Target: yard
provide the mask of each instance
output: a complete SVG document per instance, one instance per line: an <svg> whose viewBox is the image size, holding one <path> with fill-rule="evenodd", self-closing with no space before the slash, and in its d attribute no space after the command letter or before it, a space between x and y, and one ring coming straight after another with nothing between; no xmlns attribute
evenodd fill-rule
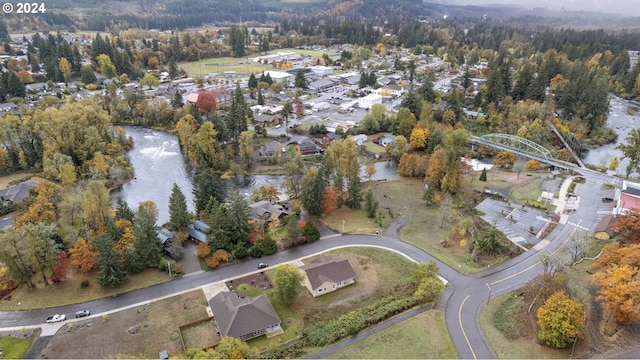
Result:
<svg viewBox="0 0 640 360"><path fill-rule="evenodd" d="M25 286L21 286L15 290L0 303L0 311L13 311L18 310L41 309L85 302L110 296L150 286L170 280L167 272L156 269L149 269L137 274L129 274L126 283L116 288L104 288L99 286L97 280L97 271L81 274L74 268L70 266L67 278L59 283L45 286L40 283L36 288L30 289ZM89 286L81 288L81 282L85 280L89 281ZM43 291L46 291L47 297L41 296Z"/></svg>
<svg viewBox="0 0 640 360"><path fill-rule="evenodd" d="M157 358L159 351L166 349L171 357L184 353L179 326L209 317L206 310L207 303L202 290L196 290L191 292L112 314L90 319L71 322L62 327L50 341L40 355L40 358L126 358L134 357ZM187 341L191 346L204 347L211 343L205 338L201 339L196 336L191 336L187 333Z"/></svg>
<svg viewBox="0 0 640 360"><path fill-rule="evenodd" d="M449 337L444 317L444 313L438 310L430 310L425 312L377 333L371 335L333 354L329 358L342 359L400 359L450 359L459 358L453 343Z"/></svg>

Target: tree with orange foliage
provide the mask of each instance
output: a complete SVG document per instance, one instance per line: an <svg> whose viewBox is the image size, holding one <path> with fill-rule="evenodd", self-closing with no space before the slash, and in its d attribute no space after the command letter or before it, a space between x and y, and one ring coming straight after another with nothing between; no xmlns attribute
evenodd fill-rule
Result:
<svg viewBox="0 0 640 360"><path fill-rule="evenodd" d="M592 276L593 283L600 286L599 294L595 299L601 301L606 309L612 313L620 324L628 324L632 322L640 320L640 245L634 244L630 247L620 247L611 245L605 246L602 250L601 255L593 266L602 268Z"/></svg>
<svg viewBox="0 0 640 360"><path fill-rule="evenodd" d="M209 92L200 92L196 101L196 106L201 113L210 113L216 109L216 102L215 98L213 94Z"/></svg>
<svg viewBox="0 0 640 360"><path fill-rule="evenodd" d="M69 251L71 255L71 264L77 268L79 272L85 273L94 269L97 267L97 260L98 252L95 248L91 240L86 240L83 238L79 238L74 245Z"/></svg>
<svg viewBox="0 0 640 360"><path fill-rule="evenodd" d="M331 185L326 188L323 206L323 213L326 215L330 214L331 212L337 208L338 200L338 196L336 188L332 185Z"/></svg>
<svg viewBox="0 0 640 360"><path fill-rule="evenodd" d="M640 209L635 208L631 208L616 217L616 221L608 227L618 236L618 243L622 246L629 244L640 244Z"/></svg>

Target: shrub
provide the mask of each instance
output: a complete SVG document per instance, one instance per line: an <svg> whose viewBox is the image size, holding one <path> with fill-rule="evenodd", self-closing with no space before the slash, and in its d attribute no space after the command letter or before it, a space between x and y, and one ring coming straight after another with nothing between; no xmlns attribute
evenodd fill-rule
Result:
<svg viewBox="0 0 640 360"><path fill-rule="evenodd" d="M220 261L216 258L213 256L211 255L205 258L205 262L208 267L212 269L215 269L220 263Z"/></svg>
<svg viewBox="0 0 640 360"><path fill-rule="evenodd" d="M263 239L259 239L256 243L256 244L260 249L264 255L271 255L276 253L278 249L277 247L277 243L273 240L269 234L265 234L265 236ZM304 235L304 230L303 233Z"/></svg>
<svg viewBox="0 0 640 360"><path fill-rule="evenodd" d="M80 283L81 288L84 288L89 287L90 283L88 280L85 280Z"/></svg>
<svg viewBox="0 0 640 360"><path fill-rule="evenodd" d="M304 226L302 230L302 234L306 239L309 243L317 241L320 237L320 232L313 222L309 221L304 225Z"/></svg>
<svg viewBox="0 0 640 360"><path fill-rule="evenodd" d="M263 255L262 251L259 246L255 245L249 249L249 256L251 256L253 258L259 258Z"/></svg>
<svg viewBox="0 0 640 360"><path fill-rule="evenodd" d="M197 251L198 257L202 258L203 259L207 257L211 252L211 249L209 245L205 243L202 242L198 244Z"/></svg>
<svg viewBox="0 0 640 360"><path fill-rule="evenodd" d="M246 258L248 254L248 252L246 248L242 246L238 246L233 252L233 257L240 260Z"/></svg>

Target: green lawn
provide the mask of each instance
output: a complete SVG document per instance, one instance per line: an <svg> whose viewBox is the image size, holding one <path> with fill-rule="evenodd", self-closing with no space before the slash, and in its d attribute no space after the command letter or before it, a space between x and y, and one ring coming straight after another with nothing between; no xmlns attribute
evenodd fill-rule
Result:
<svg viewBox="0 0 640 360"><path fill-rule="evenodd" d="M346 359L422 359L448 359L459 358L454 346L448 334L443 312L438 310L430 310L368 337L333 354L329 358Z"/></svg>
<svg viewBox="0 0 640 360"><path fill-rule="evenodd" d="M138 274L129 274L126 283L116 288L103 288L98 285L97 280L97 272L87 275L79 275L79 280L66 280L56 284L52 284L45 287L41 285L34 289L29 289L25 286L22 286L12 292L10 301L4 301L0 302L0 311L8 311L38 309L48 308L80 303L86 302L119 294L165 282L169 280L168 273L157 269L148 269ZM85 278L89 280L90 285L85 288L81 288L80 283ZM46 296L42 295L46 292Z"/></svg>
<svg viewBox="0 0 640 360"><path fill-rule="evenodd" d="M374 144L374 143L370 141L367 141L363 143L364 148L370 153L375 154L384 154L386 151L384 147L378 144Z"/></svg>
<svg viewBox="0 0 640 360"><path fill-rule="evenodd" d="M539 177L536 177L522 184L514 185L511 189L510 193L513 198L520 203L524 204L534 203L544 207L544 202L539 202L538 199L542 192L541 186L543 181L543 179ZM549 203L547 203L547 209L551 209L552 205Z"/></svg>
<svg viewBox="0 0 640 360"><path fill-rule="evenodd" d="M7 359L21 359L25 356L31 345L33 341L33 336L25 339L18 339L11 336L7 336L0 338L0 349L3 351L2 358Z"/></svg>

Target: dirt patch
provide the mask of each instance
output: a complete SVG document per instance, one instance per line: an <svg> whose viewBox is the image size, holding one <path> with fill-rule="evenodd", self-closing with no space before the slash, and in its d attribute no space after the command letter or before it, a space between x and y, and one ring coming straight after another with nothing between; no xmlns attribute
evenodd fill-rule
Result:
<svg viewBox="0 0 640 360"><path fill-rule="evenodd" d="M267 290L273 288L274 285L268 275L264 272L259 272L246 276L227 281L226 284L229 289L237 289L241 284L246 284L258 290Z"/></svg>
<svg viewBox="0 0 640 360"><path fill-rule="evenodd" d="M160 350L167 350L170 356L175 356L184 353L179 326L208 317L206 309L207 304L202 291L194 291L189 293L101 317L93 318L69 323L62 327L37 357L42 358L119 358L137 356L148 358L156 358ZM197 335L190 346L200 348L207 347L208 342L205 337L199 343ZM215 329L213 329L210 337L215 337Z"/></svg>

